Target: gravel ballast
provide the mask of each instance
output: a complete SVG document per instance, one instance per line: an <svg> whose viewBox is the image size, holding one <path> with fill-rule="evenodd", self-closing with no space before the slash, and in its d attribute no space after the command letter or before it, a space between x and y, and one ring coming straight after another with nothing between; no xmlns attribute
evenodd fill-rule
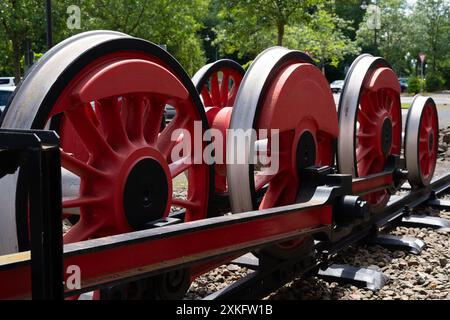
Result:
<svg viewBox="0 0 450 320"><path fill-rule="evenodd" d="M393 235L414 237L424 241L426 246L419 256L402 251L391 251L378 245L360 245L347 248L336 257L332 262L377 269L390 278L388 282L380 291L373 291L347 284L341 284L326 281L315 276L298 278L265 298L271 300L342 300L423 300L427 299L444 300L450 300L450 228L438 230L430 228L414 228L399 226L388 233ZM200 299L228 285L251 272L250 270L233 265L224 265L198 278L192 285L187 295L186 299ZM450 135L450 128L441 130L439 157L435 177L439 177L450 172L450 147L450 143L444 143L444 135ZM450 219L450 213L426 209L428 214ZM450 200L450 195L443 198Z"/></svg>

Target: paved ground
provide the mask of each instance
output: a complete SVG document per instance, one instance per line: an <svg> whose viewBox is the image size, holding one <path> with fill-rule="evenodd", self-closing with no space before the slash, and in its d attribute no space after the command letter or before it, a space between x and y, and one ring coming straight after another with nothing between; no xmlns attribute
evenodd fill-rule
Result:
<svg viewBox="0 0 450 320"><path fill-rule="evenodd" d="M450 92L445 94L431 94L431 96L435 101L438 106L438 112L440 128L445 128L450 126ZM401 97L401 102L404 104L411 104L413 97ZM405 123L408 110L404 109L402 110L403 120L403 124ZM336 105L339 102L340 94L334 94L334 98Z"/></svg>
<svg viewBox="0 0 450 320"><path fill-rule="evenodd" d="M440 93L438 94L432 94L428 95L431 96L434 100L437 105L443 105L450 106L450 93ZM406 103L410 104L412 102L413 98L414 97L406 97L406 96L401 98L402 103Z"/></svg>

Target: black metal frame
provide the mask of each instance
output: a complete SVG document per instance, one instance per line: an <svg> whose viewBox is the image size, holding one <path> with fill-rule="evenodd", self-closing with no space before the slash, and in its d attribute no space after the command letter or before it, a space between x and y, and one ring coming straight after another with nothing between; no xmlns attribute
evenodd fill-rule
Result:
<svg viewBox="0 0 450 320"><path fill-rule="evenodd" d="M23 171L21 176L27 183L28 205L23 208L29 212L23 212L24 215L29 216L30 223L32 298L37 300L48 299L63 299L63 259L61 185L61 179L59 143L59 137L55 132L35 130L20 130L0 129L0 159L2 166L0 173L0 177L14 173L18 170Z"/></svg>

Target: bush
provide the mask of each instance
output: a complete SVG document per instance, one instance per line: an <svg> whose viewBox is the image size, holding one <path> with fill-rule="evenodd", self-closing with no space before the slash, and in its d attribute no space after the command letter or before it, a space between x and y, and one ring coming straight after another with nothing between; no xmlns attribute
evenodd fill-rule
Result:
<svg viewBox="0 0 450 320"><path fill-rule="evenodd" d="M420 92L421 86L421 79L420 81L419 77L410 77L408 80L408 93L412 93L416 94Z"/></svg>
<svg viewBox="0 0 450 320"><path fill-rule="evenodd" d="M426 88L427 92L434 92L442 89L444 85L444 81L441 76L437 73L428 72L426 76Z"/></svg>

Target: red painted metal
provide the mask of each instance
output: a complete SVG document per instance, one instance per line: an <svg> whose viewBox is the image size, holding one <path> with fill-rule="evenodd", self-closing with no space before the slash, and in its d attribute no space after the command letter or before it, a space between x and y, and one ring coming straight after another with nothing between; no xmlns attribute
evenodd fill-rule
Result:
<svg viewBox="0 0 450 320"><path fill-rule="evenodd" d="M315 165L319 166L332 165L333 159L333 141L338 135L338 120L332 95L328 83L320 70L311 64L294 62L282 68L271 84L258 111L259 116L256 123L255 129L279 130L279 150L272 150L270 137L269 135L268 149L269 155L279 151L279 169L275 174L258 173L255 177L255 187L257 191L267 185L267 189L260 204L258 209L265 209L295 203L299 192L301 182L298 175L297 158L297 148L300 138L305 132L309 132L314 138L316 153ZM292 249L299 245L302 240L293 240L278 245L283 249Z"/></svg>
<svg viewBox="0 0 450 320"><path fill-rule="evenodd" d="M228 129L231 115L231 107L233 106L243 75L235 69L227 67L222 67L210 75L209 81L206 81L201 91L201 95L206 111L208 121L211 127L219 130L222 132L223 142L223 146L226 146L226 129ZM226 166L222 163L215 165L215 191L219 194L227 193L226 172ZM225 151L224 149L223 155L225 155Z"/></svg>
<svg viewBox="0 0 450 320"><path fill-rule="evenodd" d="M138 238L131 234L114 236L66 246L64 262L66 271L70 265L79 266L81 271L82 289L92 289L98 285L167 268L185 263L189 263L216 256L231 255L236 252L267 243L271 243L301 234L302 230L308 230L332 225L332 206L318 202L304 204L314 207L305 210L297 209L281 214L273 215L262 218L241 222L237 221L211 228L200 228L187 232L149 240L132 241L123 246L120 241ZM0 299L26 298L30 296L29 259L28 253L23 253L12 256L0 258L0 282L2 286L0 292ZM253 215L255 213L244 213L233 217L236 218ZM192 227L202 222L191 222ZM170 227L159 229L163 231ZM65 274L66 280L69 275Z"/></svg>
<svg viewBox="0 0 450 320"><path fill-rule="evenodd" d="M261 209L294 203L298 194L300 183L298 176L296 154L298 142L302 134L307 131L314 137L316 149L316 158L315 165L320 166L331 165L333 160L333 141L338 135L338 121L332 96L328 83L320 71L314 65L303 63L294 63L284 67L273 81L258 112L259 116L255 130L263 129L272 130L277 128L280 132L279 169L276 174L268 176L257 176L255 185L257 190L268 184L269 185L259 209ZM272 153L276 150L270 150L270 140L268 148Z"/></svg>
<svg viewBox="0 0 450 320"><path fill-rule="evenodd" d="M428 179L433 172L436 165L437 157L437 150L438 146L436 142L439 133L438 130L438 122L437 115L433 106L428 102L424 108L420 122L419 133L419 148L418 146L419 154L419 162L421 173L424 179Z"/></svg>
<svg viewBox="0 0 450 320"><path fill-rule="evenodd" d="M177 77L164 62L144 54L129 52L121 52L103 56L81 70L60 95L49 116L61 115L60 121L61 155L63 167L79 176L81 180L80 197L63 201L63 209L79 207L81 215L78 223L71 227L64 238L65 243L74 242L132 231L124 213L123 200L124 185L131 170L137 162L145 158L156 160L164 172L167 180L169 197L164 215L167 216L172 205L183 207L187 209L186 220L191 221L206 217L208 198L208 189L204 186L208 178L209 170L205 164L195 165L185 164L181 162L172 163L170 154L177 141L171 138L174 130L183 128L193 132L193 123L201 118L187 90ZM188 199L172 199L172 179L185 172L189 174ZM168 103L177 110L177 117L160 133L160 129L164 108Z"/></svg>
<svg viewBox="0 0 450 320"><path fill-rule="evenodd" d="M212 74L201 91L201 96L203 100L205 107L212 107L221 108L233 106L243 75L239 72L231 68L223 67Z"/></svg>
<svg viewBox="0 0 450 320"><path fill-rule="evenodd" d="M360 98L360 106L357 115L357 119L358 123L357 127L356 146L356 169L358 177L363 177L384 171L388 155L400 155L401 145L401 133L402 129L401 125L400 86L397 78L394 72L389 68L384 67L375 69L365 83ZM392 136L391 147L388 153L384 154L382 148L382 127L386 119L390 120L392 124ZM382 190L371 193L364 197L371 204L376 206L387 202L390 196L387 190Z"/></svg>
<svg viewBox="0 0 450 320"><path fill-rule="evenodd" d="M362 195L370 193L373 193L374 190L381 190L393 185L394 181L392 172L385 172L387 173L376 174L362 178L353 179L352 184L352 194L357 195Z"/></svg>

